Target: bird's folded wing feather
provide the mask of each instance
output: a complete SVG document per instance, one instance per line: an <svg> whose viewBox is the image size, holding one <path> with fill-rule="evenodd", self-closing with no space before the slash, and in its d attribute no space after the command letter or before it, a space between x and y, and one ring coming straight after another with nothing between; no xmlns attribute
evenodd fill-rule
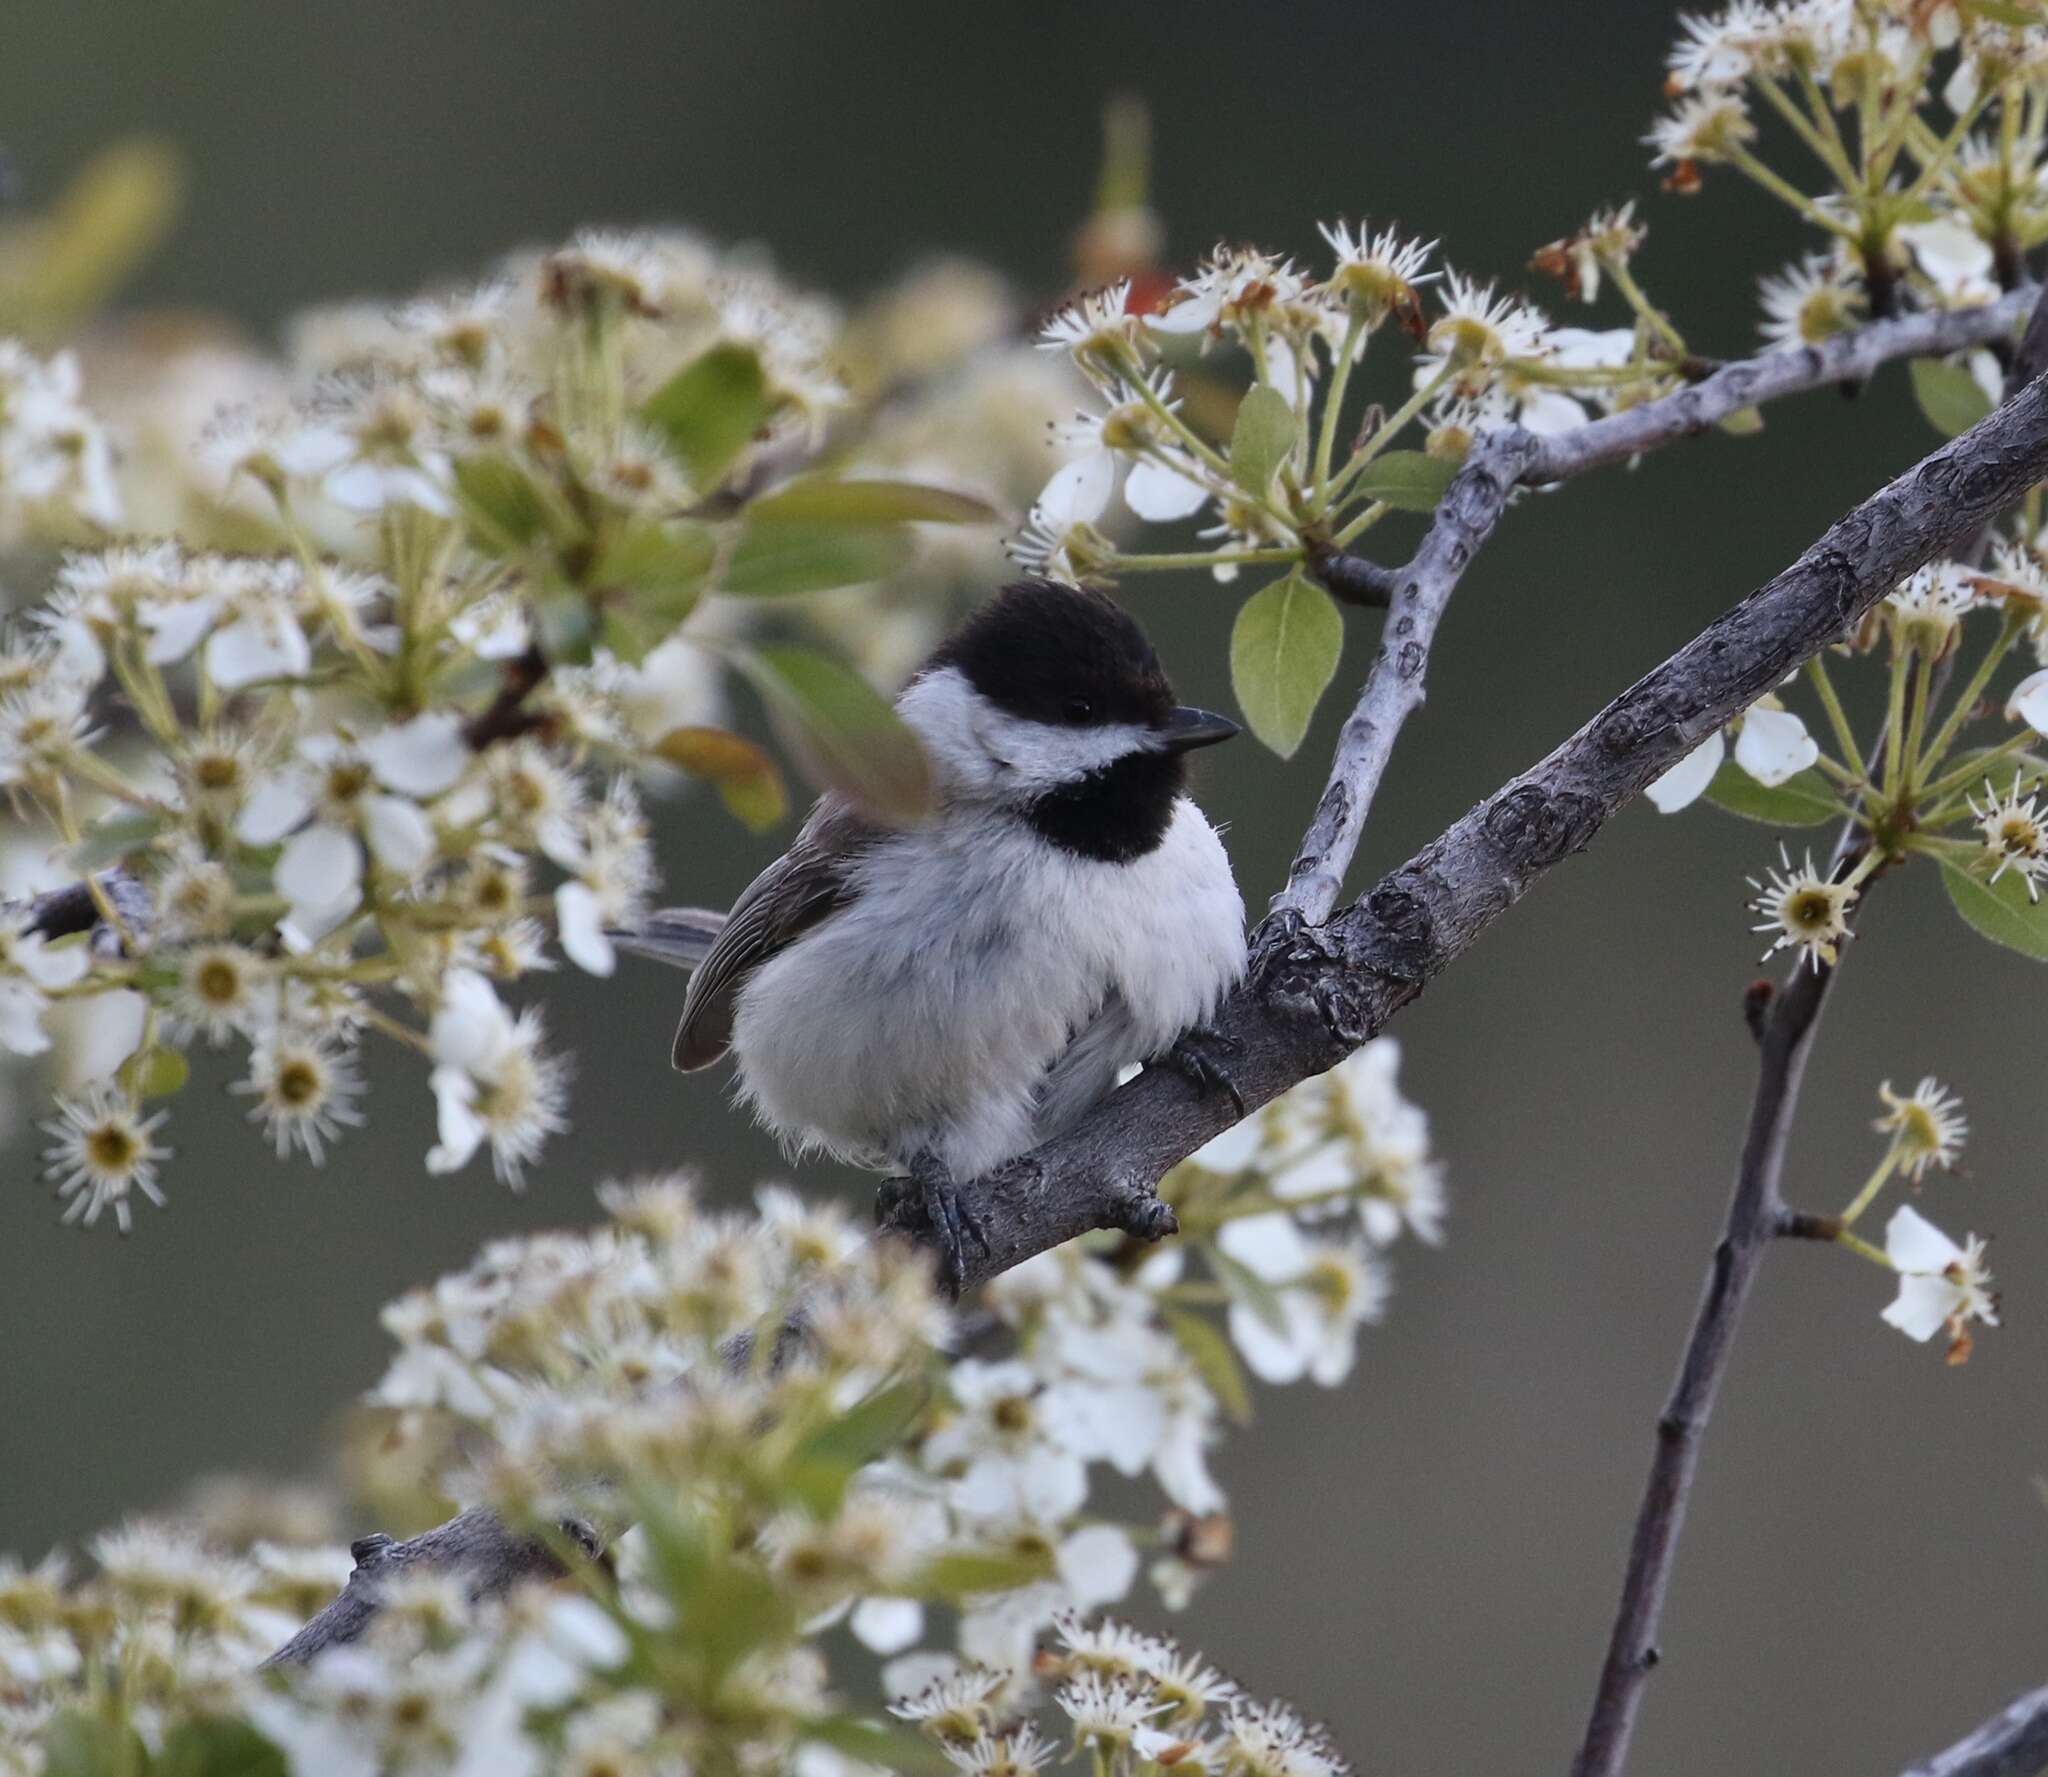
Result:
<svg viewBox="0 0 2048 1777"><path fill-rule="evenodd" d="M716 1062L731 1044L736 998L754 970L851 898L850 866L882 833L839 798L828 795L818 803L786 853L763 871L736 901L717 940L692 977L672 1051L674 1067L692 1072Z"/></svg>

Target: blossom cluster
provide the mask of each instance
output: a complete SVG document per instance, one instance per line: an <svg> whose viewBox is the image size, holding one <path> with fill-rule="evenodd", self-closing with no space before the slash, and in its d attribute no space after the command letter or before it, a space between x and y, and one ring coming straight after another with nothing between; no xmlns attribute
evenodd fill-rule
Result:
<svg viewBox="0 0 2048 1777"><path fill-rule="evenodd" d="M560 1538L569 1584L478 1603L456 1574L412 1569L388 1580L371 1634L293 1671L257 1676L255 1663L323 1604L349 1571L345 1557L266 1542L227 1556L174 1527L135 1525L93 1544L94 1572L74 1583L61 1559L0 1571L0 1768L33 1771L58 1735L138 1735L154 1756L203 1734L271 1742L301 1771L590 1769L797 1768L827 1777L891 1760L879 1709L847 1701L855 1644L887 1657L881 1691L964 1771L1036 1770L1056 1757L1034 1716L1064 1715L1077 1753L1261 1777L1338 1777L1344 1763L1285 1705L1252 1703L1194 1656L1093 1615L1130 1595L1144 1566L1167 1603L1179 1604L1230 1549L1226 1499L1208 1464L1225 1420L1251 1410L1238 1359L1268 1380L1336 1382L1387 1297L1384 1246L1406 1230L1437 1239L1444 1206L1424 1122L1395 1086L1396 1051L1382 1040L1299 1100L1282 1100L1169 1180L1189 1233L1133 1262L1112 1235L1077 1243L1004 1275L966 1319L947 1314L919 1253L860 1233L846 1213L764 1186L752 1214L713 1212L678 1177L604 1186L598 1229L493 1242L469 1268L393 1303L384 1316L398 1350L369 1399L362 1473L373 1494L414 1518L480 1502L517 1527L586 1523L610 1546L602 1566ZM1127 1523L1093 1497L1107 1475L1150 1479L1162 1501L1152 1523Z"/></svg>
<svg viewBox="0 0 2048 1777"><path fill-rule="evenodd" d="M1981 303L2016 280L2027 253L2048 236L2048 200L2041 95L2048 82L2048 22L2021 8L1919 0L1737 0L1715 12L1683 17L1664 88L1672 106L1645 138L1672 191L1696 191L1707 166L1728 165L1793 210L1822 236L1823 246L1763 282L1764 334L1776 346L1811 344L1870 316L1897 313L1906 299L1943 309ZM1798 156L1790 170L1776 159L1780 144Z"/></svg>
<svg viewBox="0 0 2048 1777"><path fill-rule="evenodd" d="M1833 652L1848 661L1881 653L1888 667L1881 727L1859 740L1825 655L1813 658L1799 674L1819 707L1827 744L1775 693L1741 716L1732 750L1719 728L1646 788L1653 805L1671 814L1704 797L1737 814L1784 828L1842 822L1849 837L1829 862L1817 867L1810 851L1797 866L1781 844L1780 866L1751 881L1758 932L1769 935L1766 957L1787 950L1816 967L1834 963L1849 936L1861 887L1878 869L1919 858L1936 864L1955 910L1979 934L2039 959L2048 959L2048 817L2039 804L2048 765L2039 744L2048 733L2048 664L2018 676L2000 698L1991 689L2017 647L2048 663L2048 535L2038 529L2031 496L2017 535L1997 540L1985 568L1947 560L1918 569L1886 596ZM1964 656L1971 635L1980 638L1973 660ZM1945 694L1942 671L1957 681Z"/></svg>
<svg viewBox="0 0 2048 1777"><path fill-rule="evenodd" d="M774 756L728 726L729 682L743 681L815 772L894 819L914 815L928 789L921 756L879 693L928 649L956 587L986 582L1000 558L991 522L1056 462L1042 428L1075 387L1072 375L1011 338L1007 299L962 268L929 267L852 317L682 233L582 236L450 294L303 316L282 361L209 343L145 364L108 365L88 410L95 358L0 342L0 545L66 546L47 596L0 630L0 784L17 819L5 836L9 878L27 889L91 880L108 943L51 931L28 904L0 910L0 1046L18 1056L72 1046L42 1161L74 1221L130 1227L138 1200L163 1201L164 1096L183 1085L194 1046L233 1050L250 1121L279 1156L319 1161L362 1120L363 1040L396 1042L423 1060L438 1109L429 1170L454 1171L483 1156L512 1185L566 1120L567 1059L549 1051L540 1012L507 996L561 959L603 975L615 965L608 929L633 923L658 887L647 803L699 778L750 826L776 823L789 800ZM853 654L856 672L801 637Z"/></svg>

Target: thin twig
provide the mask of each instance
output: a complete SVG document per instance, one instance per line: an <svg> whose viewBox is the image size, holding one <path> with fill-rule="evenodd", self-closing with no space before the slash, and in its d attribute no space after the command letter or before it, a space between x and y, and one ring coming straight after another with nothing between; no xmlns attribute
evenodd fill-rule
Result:
<svg viewBox="0 0 2048 1777"><path fill-rule="evenodd" d="M1610 1777L1621 1769L1647 1678L1658 1662L1659 1622L1703 1438L1751 1286L1772 1239L1789 1230L1780 1188L1784 1156L1807 1057L1836 968L1797 965L1761 1015L1759 1072L1727 1219L1667 1404L1657 1422L1654 1455L1634 1527L1622 1593L1584 1738L1572 1767L1575 1777Z"/></svg>
<svg viewBox="0 0 2048 1777"><path fill-rule="evenodd" d="M1824 386L1860 380L1894 359L1954 351L1993 340L2007 340L2034 303L2034 291L2022 288L1979 308L1876 322L1818 345L1762 353L1727 365L1664 397L1543 439L1510 427L1482 437L1440 503L1429 531L1408 567L1393 570L1338 551L1312 555L1308 566L1327 589L1351 602L1389 604L1381 647L1339 740L1325 790L1273 911L1319 923L1336 903L1400 728L1424 701L1423 676L1437 625L1461 575L1497 525L1514 487L1555 484L1703 432L1742 410ZM2048 332L2037 346L2048 353Z"/></svg>
<svg viewBox="0 0 2048 1777"><path fill-rule="evenodd" d="M1910 571L1956 547L2048 473L2048 379L2040 380L1843 517L1796 562L1637 683L1544 759L1488 798L1350 908L1320 924L1285 912L1262 927L1249 976L1215 1021L1244 1107L1254 1108L1338 1061L1376 1033L1547 871L1586 844L1643 786L1854 624ZM1200 1095L1175 1069L1151 1068L1051 1143L962 1188L990 1231L988 1251L968 1254L967 1288L1091 1229L1146 1222L1158 1179L1240 1114L1227 1094ZM905 1199L897 1225L915 1232L916 1206Z"/></svg>
<svg viewBox="0 0 2048 1777"><path fill-rule="evenodd" d="M1950 1746L1905 1771L1901 1777L2033 1777L2048 1767L2048 1685L2028 1692Z"/></svg>

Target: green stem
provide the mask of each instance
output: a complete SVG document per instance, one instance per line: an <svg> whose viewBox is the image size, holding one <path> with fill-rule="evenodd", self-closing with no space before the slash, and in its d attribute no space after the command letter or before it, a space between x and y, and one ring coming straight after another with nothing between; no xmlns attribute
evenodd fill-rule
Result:
<svg viewBox="0 0 2048 1777"><path fill-rule="evenodd" d="M1887 797L1895 799L1898 795L1903 736L1905 691L1909 654L1907 649L1895 639L1890 667L1885 738L1885 762L1882 788Z"/></svg>
<svg viewBox="0 0 2048 1777"><path fill-rule="evenodd" d="M1822 656L1816 654L1806 662L1806 674L1828 718L1836 743L1845 761L1860 761L1862 754ZM1861 780L1864 775L1859 766L1856 776Z"/></svg>
<svg viewBox="0 0 2048 1777"><path fill-rule="evenodd" d="M1355 310L1350 317L1331 375L1326 395L1312 477L1314 491L1319 494L1329 474L1337 426L1358 346L1367 330L1363 314Z"/></svg>
<svg viewBox="0 0 2048 1777"><path fill-rule="evenodd" d="M1769 74L1754 76L1754 84L1820 160L1829 173L1845 188L1857 183L1857 176L1829 109L1822 112L1827 121L1828 133L1824 134Z"/></svg>
<svg viewBox="0 0 2048 1777"><path fill-rule="evenodd" d="M1685 341L1667 317L1651 303L1634 278L1625 260L1618 256L1601 260L1628 303L1680 359L1688 355Z"/></svg>
<svg viewBox="0 0 2048 1777"><path fill-rule="evenodd" d="M1898 790L1901 805L1911 798L1916 778L1929 702L1934 664L1932 655L1923 650L1917 652L1907 733L1904 745L1904 775Z"/></svg>
<svg viewBox="0 0 2048 1777"><path fill-rule="evenodd" d="M1333 544L1340 548L1345 547L1365 531L1380 521L1392 508L1384 502L1374 502L1333 537Z"/></svg>
<svg viewBox="0 0 2048 1777"><path fill-rule="evenodd" d="M1853 1225L1872 1202L1896 1169L1898 1158L1898 1148L1895 1142L1841 1214L1840 1221L1845 1230Z"/></svg>
<svg viewBox="0 0 2048 1777"><path fill-rule="evenodd" d="M1953 769L1925 787L1922 793L1923 801L1931 803L1938 798L1946 797L1988 775L1989 768L2003 758L2025 749L2034 738L2031 730L2022 729L1997 746L1987 750L1966 764ZM1937 824L1934 810L1922 817L1925 824Z"/></svg>
<svg viewBox="0 0 2048 1777"><path fill-rule="evenodd" d="M1836 1233L1834 1237L1838 1244L1888 1271L1896 1270L1885 1253L1864 1239L1844 1229Z"/></svg>
<svg viewBox="0 0 2048 1777"><path fill-rule="evenodd" d="M2005 615L2000 634L1987 651L1974 674L1958 696L1944 721L1917 760L1914 773L1918 776L1933 770L1946 754L2005 655L2026 627L2009 609Z"/></svg>
<svg viewBox="0 0 2048 1777"><path fill-rule="evenodd" d="M1765 164L1743 145L1731 142L1724 146L1729 163L1814 225L1844 238L1853 239L1857 231L1852 225L1823 211L1817 203Z"/></svg>
<svg viewBox="0 0 2048 1777"><path fill-rule="evenodd" d="M1117 554L1112 565L1116 570L1141 572L1210 567L1221 564L1255 564L1300 562L1305 556L1299 546L1264 548L1230 551L1135 554Z"/></svg>

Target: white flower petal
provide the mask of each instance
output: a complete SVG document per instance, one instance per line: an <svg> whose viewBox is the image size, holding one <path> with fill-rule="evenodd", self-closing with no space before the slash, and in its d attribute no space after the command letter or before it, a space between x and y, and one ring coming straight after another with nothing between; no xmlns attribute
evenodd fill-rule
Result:
<svg viewBox="0 0 2048 1777"><path fill-rule="evenodd" d="M1916 1341L1925 1342L1941 1329L1962 1304L1964 1293L1944 1277L1906 1274L1899 1279L1898 1295L1880 1314L1884 1321Z"/></svg>
<svg viewBox="0 0 2048 1777"><path fill-rule="evenodd" d="M1146 460L1134 465L1127 476L1124 489L1124 501L1134 515L1149 522L1166 523L1192 516L1208 502L1209 492L1200 482L1164 464Z"/></svg>
<svg viewBox="0 0 2048 1777"><path fill-rule="evenodd" d="M1215 324L1220 314L1223 297L1221 291L1211 291L1187 297L1163 313L1142 316L1142 324L1153 332L1170 335L1190 335L1205 331Z"/></svg>
<svg viewBox="0 0 2048 1777"><path fill-rule="evenodd" d="M249 845L273 844L298 827L312 811L315 799L310 781L297 772L280 772L260 780L236 820L236 836Z"/></svg>
<svg viewBox="0 0 2048 1777"><path fill-rule="evenodd" d="M1886 1254L1896 1268L1905 1273L1939 1274L1964 1257L1962 1248L1909 1205L1901 1205L1893 1214L1886 1228Z"/></svg>
<svg viewBox="0 0 2048 1777"><path fill-rule="evenodd" d="M386 788L417 798L429 798L450 789L461 777L472 759L472 751L464 737L462 719L451 713L437 710L380 730L362 740L359 751Z"/></svg>
<svg viewBox="0 0 2048 1777"><path fill-rule="evenodd" d="M61 1090L69 1091L112 1074L141 1047L149 1004L143 994L123 989L53 1003L45 1016L45 1028L59 1045Z"/></svg>
<svg viewBox="0 0 2048 1777"><path fill-rule="evenodd" d="M1034 506L1047 524L1057 528L1080 522L1092 522L1102 517L1115 490L1116 460L1107 450L1095 449L1055 470Z"/></svg>
<svg viewBox="0 0 2048 1777"><path fill-rule="evenodd" d="M277 891L286 898L302 925L332 924L335 918L352 910L359 902L363 860L361 847L353 835L323 823L304 829L287 841L279 856L273 875Z"/></svg>
<svg viewBox="0 0 2048 1777"><path fill-rule="evenodd" d="M897 1654L914 1645L924 1633L924 1611L921 1603L909 1598L875 1596L862 1599L852 1610L848 1625L857 1640L874 1652L886 1655Z"/></svg>
<svg viewBox="0 0 2048 1777"><path fill-rule="evenodd" d="M2008 705L2008 713L2041 734L2048 737L2048 668L2023 678L2014 689Z"/></svg>
<svg viewBox="0 0 2048 1777"><path fill-rule="evenodd" d="M160 665L183 660L210 630L219 615L220 601L212 596L171 600L147 600L138 605L138 617L151 636L144 652L147 662Z"/></svg>
<svg viewBox="0 0 2048 1777"><path fill-rule="evenodd" d="M1722 764L1726 752L1723 737L1718 728L1694 750L1646 786L1644 794L1661 813L1670 814L1682 810L1703 794Z"/></svg>
<svg viewBox="0 0 2048 1777"><path fill-rule="evenodd" d="M222 689L236 689L260 680L301 676L311 664L310 645L295 618L282 610L268 610L244 616L216 630L208 640L205 652L206 668L214 683Z"/></svg>
<svg viewBox="0 0 2048 1777"><path fill-rule="evenodd" d="M1258 1276L1269 1281L1296 1278L1308 1267L1309 1253L1298 1226L1289 1215L1277 1211L1227 1221L1217 1233L1217 1247Z"/></svg>
<svg viewBox="0 0 2048 1777"><path fill-rule="evenodd" d="M497 1064L513 1040L514 1024L488 980L471 969L455 969L444 978L442 1000L429 1025L430 1052L437 1063L473 1075L485 1075Z"/></svg>
<svg viewBox="0 0 2048 1777"><path fill-rule="evenodd" d="M25 980L0 981L0 1048L18 1055L29 1056L44 1053L51 1047L51 1039L43 1027L42 1016L48 1001Z"/></svg>
<svg viewBox="0 0 2048 1777"><path fill-rule="evenodd" d="M1735 749L1736 764L1758 783L1768 787L1778 786L1814 764L1820 749L1797 714L1754 707L1745 716Z"/></svg>
<svg viewBox="0 0 2048 1777"><path fill-rule="evenodd" d="M87 950L83 944L52 945L38 932L17 937L14 944L16 965L24 976L37 986L45 988L69 986L83 978L91 965Z"/></svg>
<svg viewBox="0 0 2048 1777"><path fill-rule="evenodd" d="M1227 1316L1229 1332L1247 1367L1261 1380L1281 1385L1297 1382L1306 1373L1312 1354L1312 1344L1299 1337L1291 1315L1289 1330L1283 1333L1274 1329L1259 1313L1241 1301L1232 1305Z"/></svg>
<svg viewBox="0 0 2048 1777"><path fill-rule="evenodd" d="M485 1134L485 1125L473 1109L478 1089L469 1074L456 1066L437 1066L430 1075L430 1084L436 1098L438 1143L427 1153L426 1162L428 1172L438 1174L460 1170L474 1155Z"/></svg>
<svg viewBox="0 0 2048 1777"><path fill-rule="evenodd" d="M1587 423L1587 413L1579 403L1560 390L1538 386L1522 395L1518 405L1518 418L1525 429L1540 436L1554 436L1575 430Z"/></svg>
<svg viewBox="0 0 2048 1777"><path fill-rule="evenodd" d="M380 863L408 880L416 877L435 853L435 836L431 825L415 803L403 797L374 794L364 797L364 826L369 845Z"/></svg>
<svg viewBox="0 0 2048 1777"><path fill-rule="evenodd" d="M609 977L615 969L614 947L606 934L597 895L580 880L562 883L555 895L558 936L564 952L582 969L596 976Z"/></svg>
<svg viewBox="0 0 2048 1777"><path fill-rule="evenodd" d="M1080 1611L1087 1612L1124 1599L1138 1575L1139 1558L1127 1532L1115 1525L1096 1525L1084 1528L1063 1541L1056 1554L1056 1569Z"/></svg>

